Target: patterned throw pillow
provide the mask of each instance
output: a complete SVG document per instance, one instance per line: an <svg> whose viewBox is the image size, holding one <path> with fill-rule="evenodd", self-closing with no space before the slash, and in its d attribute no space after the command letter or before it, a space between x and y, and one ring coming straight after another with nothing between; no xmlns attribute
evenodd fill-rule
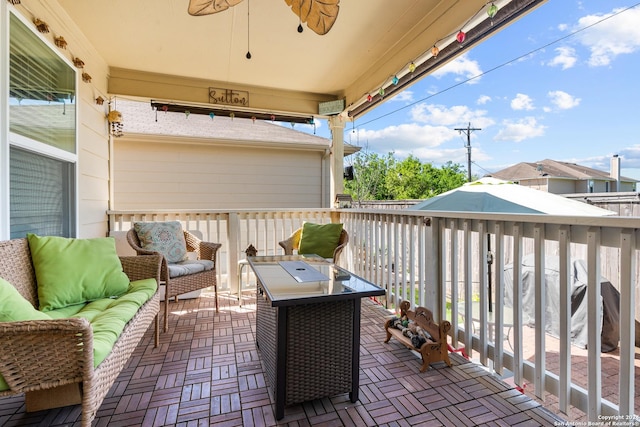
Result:
<svg viewBox="0 0 640 427"><path fill-rule="evenodd" d="M138 222L134 223L134 229L140 241L142 249L158 252L164 256L169 263L175 263L185 260L187 256L186 242L180 221L169 221L167 222Z"/></svg>

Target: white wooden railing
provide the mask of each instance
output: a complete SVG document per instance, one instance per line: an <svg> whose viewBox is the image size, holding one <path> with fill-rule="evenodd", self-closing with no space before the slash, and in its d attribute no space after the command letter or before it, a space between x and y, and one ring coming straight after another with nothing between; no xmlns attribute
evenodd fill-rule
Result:
<svg viewBox="0 0 640 427"><path fill-rule="evenodd" d="M316 209L295 210L179 211L109 211L110 230L128 230L133 221L180 220L186 228L199 230L206 240L223 243L219 266L220 284L234 294L239 292L237 275L238 261L244 258L243 250L251 243L259 249L259 255L283 253L276 243L287 237L305 221L324 222L343 222L350 235L350 242L341 259L342 266L387 290L386 305L392 309L404 298L432 309L438 318L452 321L452 346L464 345L468 353L475 353L481 363L502 374L505 369L513 372L515 384L522 385L526 380L534 384L536 396L542 398L545 392L559 397L560 410L567 412L571 404L587 414L589 421L598 422L605 416L616 416L618 421L634 415L634 378L636 290L639 275L638 266L640 217L568 217L541 215L430 212L406 210ZM619 400L615 403L602 398L601 381L602 377L599 328L602 311L600 300L601 275L611 281L620 292ZM570 267L574 259L586 260L588 281L588 387L583 387L572 382ZM534 257L535 311L535 356L531 362L523 357L522 296L522 259L528 255ZM560 311L560 367L554 372L546 367L545 324L549 298L559 301ZM547 295L545 283L545 261L554 256L560 267L560 295ZM513 294L513 348L504 349L505 306L501 303L506 290ZM506 264L513 264L513 282L508 290L503 276ZM470 302L475 300L481 311L474 320ZM490 323L488 309L490 300L494 309ZM465 334L474 329L478 334ZM489 295L489 279L493 289Z"/></svg>

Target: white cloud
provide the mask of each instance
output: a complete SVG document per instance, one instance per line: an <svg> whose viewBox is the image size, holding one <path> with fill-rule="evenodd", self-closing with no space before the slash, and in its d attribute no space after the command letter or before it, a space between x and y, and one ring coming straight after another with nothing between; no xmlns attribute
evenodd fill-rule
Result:
<svg viewBox="0 0 640 427"><path fill-rule="evenodd" d="M456 78L459 80L473 79L467 83L477 83L482 72L479 64L477 61L469 59L468 54L464 54L440 68L431 74L433 77L440 78L448 74L454 74L460 76Z"/></svg>
<svg viewBox="0 0 640 427"><path fill-rule="evenodd" d="M416 123L407 123L409 124L394 125L378 130L358 130L358 140L365 141L372 147L381 149L376 151L382 152L397 151L405 151L410 152L419 148L431 148L440 146L443 143L457 136L457 132L451 128L444 126L421 125Z"/></svg>
<svg viewBox="0 0 640 427"><path fill-rule="evenodd" d="M476 127L486 127L495 124L494 120L487 116L487 110L472 110L467 106L459 105L448 108L442 105L420 103L413 107L410 112L412 120L417 122L450 127L458 127L465 123L471 122Z"/></svg>
<svg viewBox="0 0 640 427"><path fill-rule="evenodd" d="M579 19L578 23L572 30L576 30L598 23L579 34L579 41L591 51L588 62L590 66L607 66L619 55L632 53L640 50L640 9L636 8L631 8L613 17L611 17L622 9L614 9L611 13L605 14L588 15Z"/></svg>
<svg viewBox="0 0 640 427"><path fill-rule="evenodd" d="M409 90L403 90L389 99L389 101L410 102L414 101L413 96L413 92Z"/></svg>
<svg viewBox="0 0 640 427"><path fill-rule="evenodd" d="M547 63L548 65L553 66L560 66L563 70L571 68L574 66L577 60L575 49L570 47L560 47L555 49L556 55L552 60Z"/></svg>
<svg viewBox="0 0 640 427"><path fill-rule="evenodd" d="M481 95L476 102L479 105L484 105L491 101L492 99L490 96L486 95Z"/></svg>
<svg viewBox="0 0 640 427"><path fill-rule="evenodd" d="M505 120L502 124L503 127L493 139L497 141L518 142L528 139L544 135L546 127L537 123L536 119L533 117L527 117L517 121L513 121Z"/></svg>
<svg viewBox="0 0 640 427"><path fill-rule="evenodd" d="M582 100L573 96L563 91L557 91L551 91L547 94L550 99L551 103L556 107L564 110L573 108L579 105Z"/></svg>
<svg viewBox="0 0 640 427"><path fill-rule="evenodd" d="M532 99L527 95L518 93L514 99L512 99L510 105L513 110L533 110L534 108Z"/></svg>
<svg viewBox="0 0 640 427"><path fill-rule="evenodd" d="M383 155L393 150L395 157L400 159L412 155L424 162L429 162L435 164L443 164L449 161L456 163L462 163L466 162L467 151L458 131L446 126L419 125L414 123L388 127L380 130L358 130L358 141L364 141L369 150ZM477 161L485 161L490 157L478 146L473 146L473 158ZM449 141L461 141L456 148L441 147Z"/></svg>

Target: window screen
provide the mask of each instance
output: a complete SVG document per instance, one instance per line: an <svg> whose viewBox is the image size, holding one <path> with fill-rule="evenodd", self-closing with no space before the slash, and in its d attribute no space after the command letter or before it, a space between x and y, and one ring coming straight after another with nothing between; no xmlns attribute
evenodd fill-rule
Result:
<svg viewBox="0 0 640 427"><path fill-rule="evenodd" d="M43 235L50 235L68 237L75 237L74 199L74 164L51 158L24 150L12 147L10 153L10 238L24 238L28 232Z"/></svg>

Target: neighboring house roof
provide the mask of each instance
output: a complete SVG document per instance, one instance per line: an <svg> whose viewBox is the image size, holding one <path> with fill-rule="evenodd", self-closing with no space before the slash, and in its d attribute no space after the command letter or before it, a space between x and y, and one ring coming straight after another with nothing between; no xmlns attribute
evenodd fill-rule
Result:
<svg viewBox="0 0 640 427"><path fill-rule="evenodd" d="M529 179L548 178L561 178L579 180L598 179L596 180L613 181L617 180L608 172L595 169L573 163L563 162L547 159L540 161L531 163L527 162L522 162L494 173L490 174L490 176L504 180L517 181ZM621 177L621 181L634 182L639 182L633 178Z"/></svg>
<svg viewBox="0 0 640 427"><path fill-rule="evenodd" d="M115 108L123 114L123 134L137 134L200 138L212 140L259 142L278 144L306 145L327 148L331 147L331 140L326 138L299 131L289 125L285 125L257 120L216 116L212 118L204 115L157 111L153 110L149 102L142 102L118 99L115 104ZM345 155L356 153L360 148L344 143L344 151ZM295 126L313 126L296 124Z"/></svg>

